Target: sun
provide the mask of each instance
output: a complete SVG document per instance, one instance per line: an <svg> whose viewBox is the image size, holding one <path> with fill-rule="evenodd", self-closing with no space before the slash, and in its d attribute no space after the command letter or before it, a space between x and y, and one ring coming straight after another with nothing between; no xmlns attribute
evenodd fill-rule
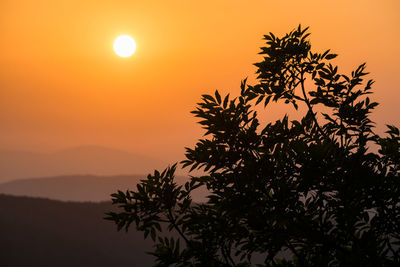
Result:
<svg viewBox="0 0 400 267"><path fill-rule="evenodd" d="M136 48L136 44L134 40L131 36L127 35L120 35L115 39L113 47L116 54L121 57L128 57L132 55L135 52Z"/></svg>

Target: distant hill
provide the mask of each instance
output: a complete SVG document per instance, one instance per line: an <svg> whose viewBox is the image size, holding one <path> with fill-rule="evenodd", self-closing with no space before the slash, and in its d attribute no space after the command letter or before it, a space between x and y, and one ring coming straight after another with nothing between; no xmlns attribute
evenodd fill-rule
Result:
<svg viewBox="0 0 400 267"><path fill-rule="evenodd" d="M145 179L147 175L100 176L88 175L70 175L66 176L50 177L44 178L24 179L7 182L0 185L0 193L18 196L40 197L65 201L86 201L97 202L109 200L111 199L110 194L114 193L118 190L124 191L128 189L132 190L136 190L136 186L140 181L141 179ZM205 190L196 190L192 198L196 201L201 201L205 194ZM176 179L177 183L182 184L187 181L188 178L183 176L177 176Z"/></svg>
<svg viewBox="0 0 400 267"><path fill-rule="evenodd" d="M115 226L112 222L103 220L104 212L111 210L111 203L81 203L63 202L41 199L0 195L0 266L11 267L37 266L44 267L69 267L73 266L120 267L133 266L144 267L154 265L153 258L144 252L151 250L153 243L149 240L143 240L143 234L132 227L129 232L117 232Z"/></svg>
<svg viewBox="0 0 400 267"><path fill-rule="evenodd" d="M146 177L145 175L107 176L109 177L89 175L71 175L69 176L50 177L42 178L24 179L7 182L0 185L0 193L19 196L24 196L48 198L55 200L70 201L86 201L97 202L110 200L110 194L115 192L118 190L136 189L136 184Z"/></svg>
<svg viewBox="0 0 400 267"><path fill-rule="evenodd" d="M155 169L164 169L168 164L161 161L161 160L142 155L133 154L128 152L97 146L83 146L59 151L52 153L38 153L19 151L10 151L0 150L0 182L33 177L46 177L64 175L87 174L100 175L146 174L151 172Z"/></svg>

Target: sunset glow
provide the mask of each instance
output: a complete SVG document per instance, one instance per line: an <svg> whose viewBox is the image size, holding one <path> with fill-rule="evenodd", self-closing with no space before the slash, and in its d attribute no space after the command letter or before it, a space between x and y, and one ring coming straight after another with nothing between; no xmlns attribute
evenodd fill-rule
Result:
<svg viewBox="0 0 400 267"><path fill-rule="evenodd" d="M400 171L400 0L338 0L334 1L264 0L241 1L223 0L186 1L182 0L0 0L0 266L80 267L141 266L327 266L332 263L342 266L400 266Z"/></svg>
<svg viewBox="0 0 400 267"><path fill-rule="evenodd" d="M365 61L371 77L375 81L373 98L380 103L374 115L378 129L384 130L385 123L400 124L398 113L400 75L398 45L400 41L400 0L368 1L357 0L353 1L338 0L327 9L325 4L319 0L301 1L294 0L284 1L204 1L198 2L173 0L169 1L61 1L1 0L0 8L0 149L48 152L83 145L100 145L152 156L171 162L183 160L186 147L191 147L204 132L191 114L202 94L211 94L217 89L223 93L239 94L241 80L247 77L250 84L254 82L256 69L253 64L262 60L259 48L264 45L263 35L269 32L281 36L299 25L310 26L311 40L313 51L331 50L339 55L335 61L341 73L347 73ZM131 57L120 58L113 49L114 40L121 34L129 34L137 43L137 50ZM277 106L260 114L267 120L273 120L293 111Z"/></svg>

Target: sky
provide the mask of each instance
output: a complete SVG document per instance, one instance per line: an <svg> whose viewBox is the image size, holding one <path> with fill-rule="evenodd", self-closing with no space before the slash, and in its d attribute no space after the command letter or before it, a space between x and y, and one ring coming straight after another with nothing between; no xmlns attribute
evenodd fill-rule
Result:
<svg viewBox="0 0 400 267"><path fill-rule="evenodd" d="M362 63L367 61L367 69L374 80L374 99L381 104L373 115L379 132L387 123L399 126L400 72L398 65L400 61L400 1L394 0L281 1L257 0L240 1L230 0L176 1L132 0L128 1L80 0L0 0L0 148L46 152L82 145L99 145L147 155L171 162L184 159L184 147L193 147L197 139L202 137L203 130L190 113L199 101L201 94L213 92L217 89L224 93L238 94L241 80L247 77L253 82L256 69L252 63L260 61L259 49L263 44L262 36L271 31L280 37L300 24L310 27L312 48L314 52L330 49L340 56L334 61L344 73L348 73ZM137 46L135 54L128 58L118 57L113 50L113 41L119 34L128 34L135 39ZM279 118L287 112L287 107L280 106L264 112L265 119Z"/></svg>

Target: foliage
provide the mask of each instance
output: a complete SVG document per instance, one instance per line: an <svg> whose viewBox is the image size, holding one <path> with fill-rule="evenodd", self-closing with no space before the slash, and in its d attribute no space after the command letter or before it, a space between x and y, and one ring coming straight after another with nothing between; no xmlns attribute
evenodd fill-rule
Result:
<svg viewBox="0 0 400 267"><path fill-rule="evenodd" d="M363 86L366 66L362 64L348 76L338 73L338 67L329 62L337 56L329 51L312 53L307 31L300 26L282 38L278 38L272 33L265 35L266 46L261 48L262 62L256 63L258 80L254 86L243 80L239 97L221 96L217 90L214 96L205 94L193 113L207 132L193 149L187 148L186 159L181 164L191 169L203 169L207 175L191 178L184 186L178 186L174 181L175 164L161 173L157 171L137 185L137 190L113 194L113 203L118 205L123 211L108 214L108 219L115 221L119 229L128 228L132 223L156 242L153 253L159 266L251 266L255 258L262 259L259 266L370 266L395 265L400 263L400 137L398 128L389 125L384 138L374 132L370 114L377 104L369 98L373 81L369 79ZM307 110L302 119L290 121L286 115L280 120L260 126L255 106L262 103L267 111L271 102L282 102L297 108L299 104L304 104ZM190 193L198 187L207 187L209 195L205 203L193 203ZM175 237L167 232L165 227L178 233Z"/></svg>

